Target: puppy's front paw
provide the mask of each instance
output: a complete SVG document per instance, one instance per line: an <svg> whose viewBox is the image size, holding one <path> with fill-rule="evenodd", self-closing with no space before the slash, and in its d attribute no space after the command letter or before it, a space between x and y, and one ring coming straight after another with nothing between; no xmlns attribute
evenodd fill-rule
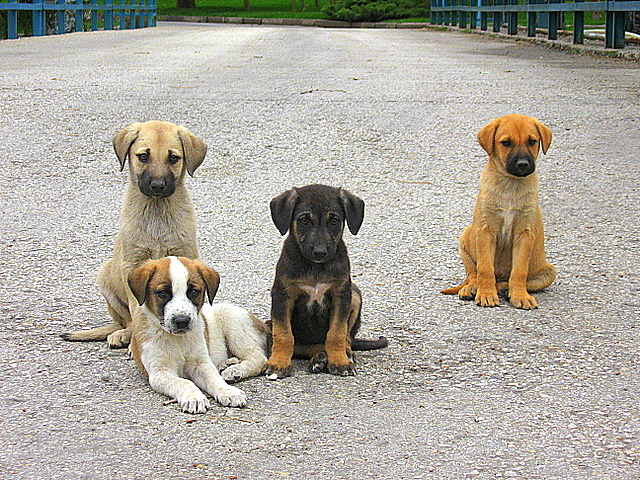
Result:
<svg viewBox="0 0 640 480"><path fill-rule="evenodd" d="M209 407L210 409L210 403L206 396L203 393L199 392L197 393L187 393L176 399L182 411L186 413L195 414L202 414L206 412Z"/></svg>
<svg viewBox="0 0 640 480"><path fill-rule="evenodd" d="M245 393L241 390L235 387L231 386L227 386L219 389L215 392L214 397L218 403L226 407L245 407L247 402Z"/></svg>
<svg viewBox="0 0 640 480"><path fill-rule="evenodd" d="M224 380L230 383L234 383L243 379L247 377L247 373L245 368L240 364L234 364L230 365L220 372Z"/></svg>
<svg viewBox="0 0 640 480"><path fill-rule="evenodd" d="M278 378L284 378L292 375L292 367L290 361L288 363L284 362L274 362L270 359L265 365L261 372L267 376L277 375Z"/></svg>
<svg viewBox="0 0 640 480"><path fill-rule="evenodd" d="M510 300L511 304L516 308L525 309L529 310L539 308L536 299L532 296L525 292L526 293L518 295L512 294Z"/></svg>
<svg viewBox="0 0 640 480"><path fill-rule="evenodd" d="M118 330L108 335L107 339L107 343L110 348L114 349L127 347L130 342L132 333L130 329L126 328L124 329Z"/></svg>
<svg viewBox="0 0 640 480"><path fill-rule="evenodd" d="M355 364L350 361L345 364L340 364L328 363L328 372L334 375L345 376L352 376L356 375L356 371Z"/></svg>
<svg viewBox="0 0 640 480"><path fill-rule="evenodd" d="M498 296L497 291L489 291L485 292L479 291L478 292L475 299L475 303L480 306L487 307L492 307L501 305Z"/></svg>

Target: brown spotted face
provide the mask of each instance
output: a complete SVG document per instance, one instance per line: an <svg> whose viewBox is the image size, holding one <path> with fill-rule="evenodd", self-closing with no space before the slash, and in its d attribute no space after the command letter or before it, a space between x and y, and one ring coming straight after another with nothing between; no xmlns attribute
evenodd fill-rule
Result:
<svg viewBox="0 0 640 480"><path fill-rule="evenodd" d="M170 196L174 193L177 184L183 177L186 170L192 175L203 160L206 153L206 145L185 128L168 122L153 121L144 123L135 123L123 129L114 137L113 144L122 169L127 158L129 158L130 172L131 178L136 181L139 189L144 195L153 198L165 198Z"/></svg>
<svg viewBox="0 0 640 480"><path fill-rule="evenodd" d="M545 154L551 142L552 134L550 130L533 117L517 114L503 116L494 120L484 127L478 134L478 141L491 157L500 161L501 165L507 173L516 177L525 177L533 173L536 167L536 161L541 148Z"/></svg>
<svg viewBox="0 0 640 480"><path fill-rule="evenodd" d="M162 259L150 261L137 269L129 276L129 285L139 303L147 313L157 319L163 329L170 333L177 334L182 334L191 330L196 326L199 319L199 313L207 294L211 302L215 295L219 282L219 277L217 273L199 262L180 257L166 257Z"/></svg>

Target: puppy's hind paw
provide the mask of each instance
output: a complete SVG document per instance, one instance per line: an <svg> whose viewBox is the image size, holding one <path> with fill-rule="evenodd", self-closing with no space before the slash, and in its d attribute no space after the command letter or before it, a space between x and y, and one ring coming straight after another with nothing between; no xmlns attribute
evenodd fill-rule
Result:
<svg viewBox="0 0 640 480"><path fill-rule="evenodd" d="M226 407L242 407L246 406L247 401L245 393L241 390L237 388L232 386L227 387L218 389L215 393L214 396L217 402Z"/></svg>
<svg viewBox="0 0 640 480"><path fill-rule="evenodd" d="M472 300L476 297L477 287L476 285L468 284L463 286L462 287L458 292L458 295L460 299L465 300Z"/></svg>
<svg viewBox="0 0 640 480"><path fill-rule="evenodd" d="M325 371L327 368L328 362L328 358L326 352L322 351L312 357L309 363L308 368L311 373L319 373Z"/></svg>
<svg viewBox="0 0 640 480"><path fill-rule="evenodd" d="M127 347L130 343L132 333L130 329L125 328L116 331L107 336L107 343L110 349L114 349Z"/></svg>
<svg viewBox="0 0 640 480"><path fill-rule="evenodd" d="M247 373L242 365L237 364L230 365L220 372L223 379L229 383L234 383L239 381L247 377Z"/></svg>

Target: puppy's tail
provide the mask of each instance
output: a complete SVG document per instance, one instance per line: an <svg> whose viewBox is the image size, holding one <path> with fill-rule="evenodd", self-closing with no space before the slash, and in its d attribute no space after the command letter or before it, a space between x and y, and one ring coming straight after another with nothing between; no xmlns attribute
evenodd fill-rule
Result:
<svg viewBox="0 0 640 480"><path fill-rule="evenodd" d="M80 331L68 332L61 334L61 338L68 341L101 341L106 339L110 334L123 328L120 324L112 323L112 324L87 330Z"/></svg>
<svg viewBox="0 0 640 480"><path fill-rule="evenodd" d="M464 285L460 285L460 286L450 288L442 290L440 293L447 295L453 295L458 293L459 291Z"/></svg>
<svg viewBox="0 0 640 480"><path fill-rule="evenodd" d="M388 340L384 337L379 337L379 339L375 340L354 338L351 343L352 350L363 351L379 349L384 348L388 346Z"/></svg>

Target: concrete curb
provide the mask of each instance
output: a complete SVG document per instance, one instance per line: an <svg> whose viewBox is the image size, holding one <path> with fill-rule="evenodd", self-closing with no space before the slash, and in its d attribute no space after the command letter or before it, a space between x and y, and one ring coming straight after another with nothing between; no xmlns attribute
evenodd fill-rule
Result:
<svg viewBox="0 0 640 480"><path fill-rule="evenodd" d="M640 62L640 51L636 51L612 49L607 49L602 46L577 45L561 40L550 40L542 38L534 38L523 36L515 36L476 29L461 29L457 27L437 25L420 22L397 23L391 22L349 22L319 19L258 18L244 17L218 17L196 16L182 16L160 15L158 21L194 23L218 23L264 25L301 26L327 28L363 28L386 29L427 29L445 31L452 31L493 37L502 40L520 42L526 42L581 55L585 54L610 58L619 58L631 61Z"/></svg>

